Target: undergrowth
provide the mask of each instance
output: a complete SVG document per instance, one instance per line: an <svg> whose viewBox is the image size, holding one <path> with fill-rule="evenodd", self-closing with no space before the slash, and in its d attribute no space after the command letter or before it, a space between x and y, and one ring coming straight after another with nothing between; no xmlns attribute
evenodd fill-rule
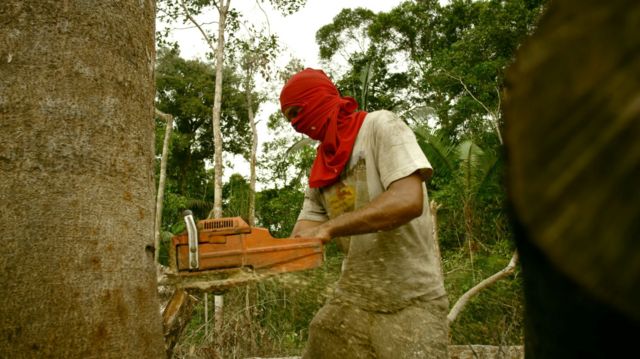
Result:
<svg viewBox="0 0 640 359"><path fill-rule="evenodd" d="M301 354L306 341L308 326L314 315L331 295L338 277L343 256L332 245L326 253L326 260L320 268L273 277L264 281L235 288L224 294L224 317L222 325L216 329L213 319L213 295L208 295L209 321L205 330L204 297L201 293L192 318L174 352L174 358L239 358L295 356ZM500 281L473 298L451 326L451 344L519 345L523 344L521 285L517 271L515 275ZM444 249L442 254L446 288L451 306L466 291L478 282L505 267L510 259L513 249L508 241L499 241L485 246L473 253L474 264L471 263L467 247Z"/></svg>

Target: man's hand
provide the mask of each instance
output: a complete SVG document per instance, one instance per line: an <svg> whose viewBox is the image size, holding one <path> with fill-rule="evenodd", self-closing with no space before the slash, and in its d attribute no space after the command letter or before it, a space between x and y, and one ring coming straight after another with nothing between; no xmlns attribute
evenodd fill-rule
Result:
<svg viewBox="0 0 640 359"><path fill-rule="evenodd" d="M332 239L331 234L328 227L325 224L328 222L323 222L304 220L299 220L296 224L292 232L291 236L296 238L300 237L311 238L318 238L322 240L324 245Z"/></svg>
<svg viewBox="0 0 640 359"><path fill-rule="evenodd" d="M316 226L298 231L294 236L295 237L317 238L321 239L322 243L325 244L329 242L332 238L329 230L326 225L320 225Z"/></svg>

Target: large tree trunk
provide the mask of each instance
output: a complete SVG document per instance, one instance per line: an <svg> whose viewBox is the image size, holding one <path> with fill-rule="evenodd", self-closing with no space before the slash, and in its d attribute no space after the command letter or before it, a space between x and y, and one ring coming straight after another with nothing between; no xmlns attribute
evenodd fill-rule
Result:
<svg viewBox="0 0 640 359"><path fill-rule="evenodd" d="M635 351L640 328L640 137L640 4L637 0L552 0L535 34L520 48L517 60L508 72L507 101L505 105L505 143L507 148L509 197L514 216L515 232L521 259L526 304L525 321L526 355L533 358L626 357L629 351Z"/></svg>
<svg viewBox="0 0 640 359"><path fill-rule="evenodd" d="M158 358L164 355L152 246L154 222L153 109L154 29L155 1L112 1L87 2L51 0L30 1L4 0L0 2L0 180L0 341L0 356L7 358L40 357L67 358Z"/></svg>

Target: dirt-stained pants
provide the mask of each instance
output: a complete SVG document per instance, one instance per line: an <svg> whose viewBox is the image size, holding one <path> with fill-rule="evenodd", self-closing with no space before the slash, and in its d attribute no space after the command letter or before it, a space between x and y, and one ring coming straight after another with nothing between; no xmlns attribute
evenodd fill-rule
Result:
<svg viewBox="0 0 640 359"><path fill-rule="evenodd" d="M348 304L331 302L322 307L310 324L309 337L303 359L370 359L447 358L448 334L448 324L446 316L448 311L447 296L428 301L419 301L398 311L390 313L369 312Z"/></svg>

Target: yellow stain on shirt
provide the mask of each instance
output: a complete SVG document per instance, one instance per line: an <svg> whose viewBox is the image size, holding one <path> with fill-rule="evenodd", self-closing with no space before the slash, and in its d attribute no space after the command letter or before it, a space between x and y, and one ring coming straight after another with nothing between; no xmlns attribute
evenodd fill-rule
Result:
<svg viewBox="0 0 640 359"><path fill-rule="evenodd" d="M344 213L353 211L355 207L356 192L354 186L345 185L344 182L339 182L332 187L326 196L329 212L331 218L338 216Z"/></svg>

